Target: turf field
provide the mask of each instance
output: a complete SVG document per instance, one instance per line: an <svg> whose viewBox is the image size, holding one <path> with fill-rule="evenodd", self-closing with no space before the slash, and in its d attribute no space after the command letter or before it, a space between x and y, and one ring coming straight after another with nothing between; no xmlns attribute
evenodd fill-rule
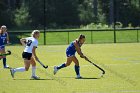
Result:
<svg viewBox="0 0 140 93"><path fill-rule="evenodd" d="M84 30L86 31L78 32L68 32L70 33L66 32L46 32L46 44L48 45L52 44L50 45L56 45L67 44L73 40L77 38L78 38L79 35L82 34L86 35L86 43L88 44L95 43L93 44L102 43L113 43L114 41L114 32L112 31L95 31L91 32ZM140 29L139 31L135 30L126 30L124 31L116 31L116 42L119 43L126 42L124 43L128 42L126 43L130 42L128 43L132 42L130 43L134 42L132 43L139 42L140 40ZM27 32L21 33L19 33L20 31L17 33L10 33L10 41L14 43L18 43L19 45L19 38L26 37L30 36L30 33L25 33ZM42 45L44 44L44 37L42 32L39 40L39 44Z"/></svg>
<svg viewBox="0 0 140 93"><path fill-rule="evenodd" d="M31 71L23 73L16 73L15 76L15 80L11 79L10 73L8 69L3 69L2 66L2 61L0 64L0 93L140 93L140 44L138 43L126 43L124 44L85 44L82 48L83 51L91 60L105 69L106 73L103 78L99 78L101 73L98 69L79 57L77 54L77 56L80 62L81 70L81 74L83 77L83 79L75 79L74 65L73 63L68 67L61 70L54 76L53 73L53 67L54 65L58 65L66 61L65 50L67 46L68 45L57 45L43 46L39 46L37 50L38 53L37 53L41 61L45 64L49 65L50 67L46 70L43 68L37 63L37 75L41 77L41 80L30 80L30 75ZM19 46L10 46L6 47L12 51L12 55L8 56L7 57L8 64L12 67L19 67L23 66L23 63L21 58L21 54L23 50L23 47Z"/></svg>

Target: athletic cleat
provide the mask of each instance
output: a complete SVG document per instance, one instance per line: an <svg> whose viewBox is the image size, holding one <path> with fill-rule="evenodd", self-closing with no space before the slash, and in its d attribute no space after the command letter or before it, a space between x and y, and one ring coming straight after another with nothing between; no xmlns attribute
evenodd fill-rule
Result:
<svg viewBox="0 0 140 93"><path fill-rule="evenodd" d="M35 76L31 76L31 79L39 80L40 78L41 77Z"/></svg>
<svg viewBox="0 0 140 93"><path fill-rule="evenodd" d="M56 65L55 67L54 65L54 76L56 74L58 70Z"/></svg>
<svg viewBox="0 0 140 93"><path fill-rule="evenodd" d="M15 69L10 69L11 75L13 79L14 77L15 71L13 70Z"/></svg>
<svg viewBox="0 0 140 93"><path fill-rule="evenodd" d="M10 67L7 65L3 67L6 69L8 69Z"/></svg>
<svg viewBox="0 0 140 93"><path fill-rule="evenodd" d="M80 79L83 78L79 75L77 75L76 79Z"/></svg>

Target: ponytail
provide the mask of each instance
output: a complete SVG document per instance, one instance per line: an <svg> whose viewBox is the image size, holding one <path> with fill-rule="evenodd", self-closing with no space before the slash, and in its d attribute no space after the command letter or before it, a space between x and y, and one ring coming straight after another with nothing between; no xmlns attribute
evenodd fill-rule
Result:
<svg viewBox="0 0 140 93"><path fill-rule="evenodd" d="M79 41L84 38L85 38L85 35L81 34L80 35L78 39L78 41Z"/></svg>
<svg viewBox="0 0 140 93"><path fill-rule="evenodd" d="M32 38L33 37L37 34L41 32L38 30L33 30L33 32L31 34Z"/></svg>

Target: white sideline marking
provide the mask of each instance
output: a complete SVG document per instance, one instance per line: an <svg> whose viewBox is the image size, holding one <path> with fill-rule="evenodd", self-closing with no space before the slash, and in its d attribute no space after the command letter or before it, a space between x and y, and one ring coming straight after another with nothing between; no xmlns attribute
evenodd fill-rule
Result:
<svg viewBox="0 0 140 93"><path fill-rule="evenodd" d="M140 90L121 90L117 92L131 92L134 93L132 92L139 93L140 93Z"/></svg>
<svg viewBox="0 0 140 93"><path fill-rule="evenodd" d="M126 57L122 58L113 58L113 60L122 61L126 61L136 63L140 63L140 60L131 59L129 59L134 57L132 57Z"/></svg>
<svg viewBox="0 0 140 93"><path fill-rule="evenodd" d="M116 90L114 91L89 91L85 92L79 91L76 92L76 91L72 93L140 93L140 90Z"/></svg>

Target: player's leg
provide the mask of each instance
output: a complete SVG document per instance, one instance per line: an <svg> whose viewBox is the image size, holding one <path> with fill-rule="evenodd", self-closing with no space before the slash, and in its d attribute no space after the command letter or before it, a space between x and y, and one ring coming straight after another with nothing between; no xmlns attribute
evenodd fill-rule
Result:
<svg viewBox="0 0 140 93"><path fill-rule="evenodd" d="M62 64L59 66L57 66L57 68L58 70L65 67L69 66L72 62L72 57L68 57L67 60L67 62Z"/></svg>
<svg viewBox="0 0 140 93"><path fill-rule="evenodd" d="M21 72L28 71L30 66L30 60L26 59L24 59L24 63L25 67L22 67L11 69L10 70L12 77L14 78L15 71L16 72Z"/></svg>
<svg viewBox="0 0 140 93"><path fill-rule="evenodd" d="M72 57L67 57L67 62L62 64L59 66L55 66L54 69L54 74L56 74L58 70L59 70L70 65L72 62Z"/></svg>
<svg viewBox="0 0 140 93"><path fill-rule="evenodd" d="M24 67L22 67L14 69L16 73L17 72L21 72L28 71L30 66L31 58L31 54L30 54L23 52L22 56L24 60Z"/></svg>
<svg viewBox="0 0 140 93"><path fill-rule="evenodd" d="M78 59L74 56L72 61L75 63L75 68L74 66L75 69L75 73L76 71L77 78L81 78L80 73L80 68Z"/></svg>
<svg viewBox="0 0 140 93"><path fill-rule="evenodd" d="M2 54L2 50L0 45L0 54ZM4 56L0 56L0 61L3 57Z"/></svg>
<svg viewBox="0 0 140 93"><path fill-rule="evenodd" d="M30 62L32 65L32 74L31 78L34 79L41 79L35 74L36 72L36 63L33 57L31 57L31 61Z"/></svg>
<svg viewBox="0 0 140 93"><path fill-rule="evenodd" d="M24 63L25 67L16 68L15 71L16 72L21 72L28 71L30 66L30 60L26 59L24 59Z"/></svg>
<svg viewBox="0 0 140 93"><path fill-rule="evenodd" d="M32 54L29 54L25 52L24 53L23 51L22 56L24 60L24 67L14 68L16 69L10 69L11 74L14 79L14 77L15 72L21 72L28 71L29 70L31 58Z"/></svg>
<svg viewBox="0 0 140 93"><path fill-rule="evenodd" d="M7 56L2 56L3 60L3 67L5 68L9 68L9 66L5 63L7 62L6 57ZM2 48L0 51L3 55L4 54L7 53L5 51L5 47L3 45Z"/></svg>

